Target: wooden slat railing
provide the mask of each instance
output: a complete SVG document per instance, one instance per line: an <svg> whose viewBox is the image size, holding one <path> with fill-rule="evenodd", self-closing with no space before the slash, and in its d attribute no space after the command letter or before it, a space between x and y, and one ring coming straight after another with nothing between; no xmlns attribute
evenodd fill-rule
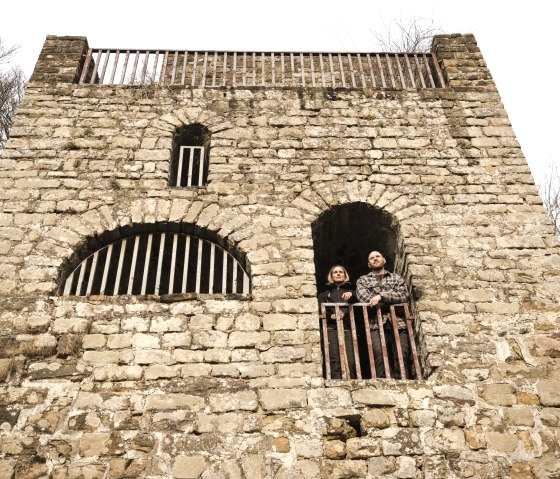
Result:
<svg viewBox="0 0 560 479"><path fill-rule="evenodd" d="M405 89L446 88L445 81L434 53L333 53L253 52L149 50L91 49L87 52L79 84L167 85L196 88L247 87L281 88L294 87L363 89Z"/></svg>
<svg viewBox="0 0 560 479"><path fill-rule="evenodd" d="M329 352L327 322L336 320L337 337L341 371L343 380L347 380L352 378L361 379L365 377L377 378L375 363L378 354L382 354L384 375L380 377L388 378L395 377L406 379L414 378L422 378L414 332L414 319L411 315L408 304L397 304L389 306L389 313L383 313L380 305L373 308L369 307L367 303L322 303L321 308L321 323L323 344L325 375L327 379L331 379L332 364ZM406 324L406 332L410 350L409 364L407 364L402 351L399 335L398 318L402 318ZM345 322L347 330L349 325L352 339L353 351L347 351L345 341ZM371 334L378 334L382 351L375 351ZM348 360L349 355L353 355L355 366L355 377L349 369ZM371 322L376 322L377 329L373 329ZM334 312L336 319L329 318ZM384 321L384 315L388 314L389 318ZM368 357L364 365L363 357Z"/></svg>

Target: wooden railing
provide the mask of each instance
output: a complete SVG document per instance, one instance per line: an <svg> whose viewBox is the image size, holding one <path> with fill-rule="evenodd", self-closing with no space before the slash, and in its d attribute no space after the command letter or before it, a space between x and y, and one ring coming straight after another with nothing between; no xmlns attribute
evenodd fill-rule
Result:
<svg viewBox="0 0 560 479"><path fill-rule="evenodd" d="M445 88L445 81L434 53L335 53L251 52L152 50L124 50L110 49L90 49L87 53L79 84L159 85L199 88L238 87L301 87L363 89L406 89Z"/></svg>
<svg viewBox="0 0 560 479"><path fill-rule="evenodd" d="M380 377L405 379L422 378L414 334L413 320L407 303L391 305L387 307L376 306L372 308L366 303L322 303L321 308L321 325L325 378L333 379L332 368L342 372L340 379L359 379ZM336 323L336 345L340 364L334 363L329 352L329 324ZM345 340L349 330L351 337L351 352ZM400 344L404 340L408 344ZM406 346L405 354L402 346ZM348 366L353 362L353 367Z"/></svg>

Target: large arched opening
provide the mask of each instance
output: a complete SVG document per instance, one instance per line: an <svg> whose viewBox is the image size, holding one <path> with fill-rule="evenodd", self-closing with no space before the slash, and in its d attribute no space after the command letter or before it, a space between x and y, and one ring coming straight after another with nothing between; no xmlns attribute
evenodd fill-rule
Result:
<svg viewBox="0 0 560 479"><path fill-rule="evenodd" d="M412 317L410 313L409 300L413 298L405 254L404 243L397 219L382 209L360 202L335 206L321 214L312 225L316 282L319 295L321 333L324 376L328 379L411 378L421 376ZM371 283L373 292L377 287L382 291L400 291L393 296L399 300L383 301L376 306L368 307L357 299L355 285L359 277L370 272L367 262L368 254L373 251L380 251L386 260L385 269L401 275L405 280L389 275L374 275L375 281ZM349 273L352 286L339 286L334 282L327 286L327 275L333 265L343 265ZM349 289L353 291L349 307L340 292Z"/></svg>
<svg viewBox="0 0 560 479"><path fill-rule="evenodd" d="M152 223L128 225L95 237L89 237L61 267L58 293L64 296L117 295L155 295L192 293L199 294L250 294L251 285L245 255L211 231L187 223Z"/></svg>
<svg viewBox="0 0 560 479"><path fill-rule="evenodd" d="M346 267L353 283L362 275L368 273L367 260L368 254L374 250L380 251L387 260L387 269L398 273L402 273L403 257L399 229L397 221L392 215L383 210L361 202L357 202L335 206L321 214L312 225L312 232L317 286L319 293L323 290L330 267L335 264L340 264Z"/></svg>

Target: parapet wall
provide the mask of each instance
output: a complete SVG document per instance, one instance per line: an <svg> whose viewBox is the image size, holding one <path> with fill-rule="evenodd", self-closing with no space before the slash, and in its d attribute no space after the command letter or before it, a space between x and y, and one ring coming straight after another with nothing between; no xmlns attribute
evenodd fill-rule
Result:
<svg viewBox="0 0 560 479"><path fill-rule="evenodd" d="M0 365L0 478L153 478L368 477L419 478L477 477L547 478L560 476L558 442L560 421L559 330L560 257L557 242L488 69L472 35L436 36L433 46L447 81L446 89L200 88L76 84L88 44L83 37L48 37L1 159L0 253L1 353ZM407 279L418 292L414 306L425 378L416 380L324 381L318 324L312 223L332 207L359 203L386 212L398 226ZM62 264L97 236L130 225L180 222L208 230L245 254L252 281L251 297L238 299L202 295L186 298L138 297L58 297ZM171 188L168 179L173 133L178 126L201 123L212 132L208 185L200 188Z"/></svg>

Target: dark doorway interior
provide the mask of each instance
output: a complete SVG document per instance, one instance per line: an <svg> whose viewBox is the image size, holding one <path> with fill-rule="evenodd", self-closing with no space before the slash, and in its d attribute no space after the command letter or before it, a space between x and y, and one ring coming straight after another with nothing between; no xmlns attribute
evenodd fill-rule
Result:
<svg viewBox="0 0 560 479"><path fill-rule="evenodd" d="M351 203L333 207L321 215L312 225L312 231L317 288L319 293L325 289L326 277L331 266L337 264L345 266L354 285L358 278L369 271L367 265L367 255L374 250L380 251L387 260L387 268L392 272L397 252L397 240L396 223L392 216L381 209L373 207L365 203Z"/></svg>

